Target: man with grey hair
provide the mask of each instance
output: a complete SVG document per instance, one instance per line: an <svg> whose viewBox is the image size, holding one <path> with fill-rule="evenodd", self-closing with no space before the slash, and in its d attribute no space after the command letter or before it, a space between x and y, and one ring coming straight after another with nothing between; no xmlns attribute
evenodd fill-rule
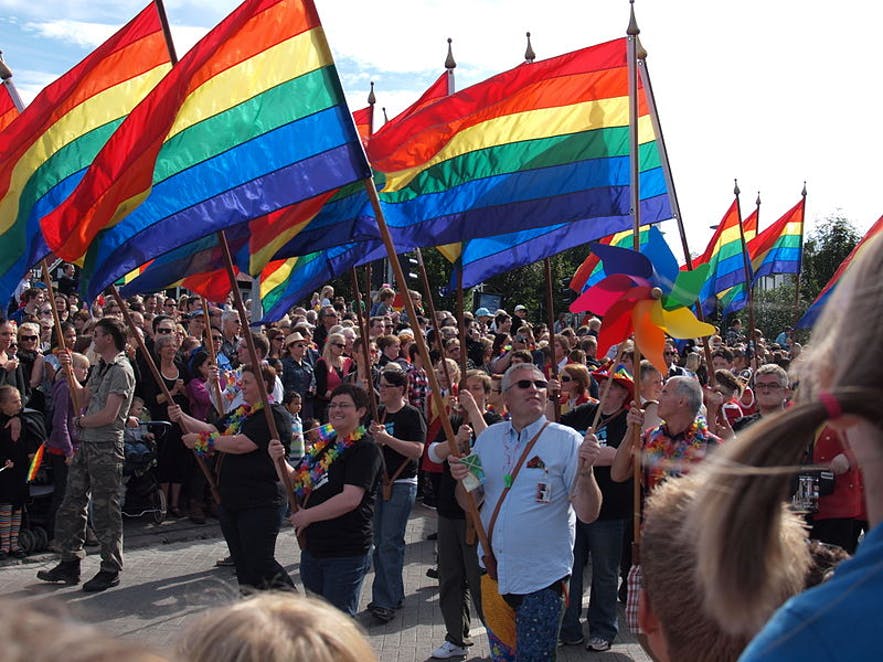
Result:
<svg viewBox="0 0 883 662"><path fill-rule="evenodd" d="M645 493L651 491L664 479L686 473L686 466L700 461L720 443L720 439L709 431L704 417L699 414L703 399L702 389L698 381L690 377L679 376L669 378L661 392L656 412L663 422L658 426L644 430L644 413L634 402L628 416L628 424L645 431L640 437L640 451L643 466L642 481ZM611 467L611 479L617 482L624 482L633 476L634 442L620 444Z"/></svg>
<svg viewBox="0 0 883 662"><path fill-rule="evenodd" d="M238 311L234 310L223 310L221 317L221 329L223 340L221 346L221 352L229 361L234 367L238 365L237 360L237 348L242 328L242 323Z"/></svg>
<svg viewBox="0 0 883 662"><path fill-rule="evenodd" d="M584 522L593 522L599 514L602 498L592 468L600 453L600 447L594 434L588 433L583 437L573 429L548 421L544 414L548 394L546 377L532 363L512 365L502 377L502 397L511 415L511 420L490 425L476 440L472 453L480 459L485 479L482 486L487 505L481 512L481 520L490 540L490 550L480 550L479 555L492 578L496 567L499 592L515 613L515 647L519 659L554 659L567 582L572 567L576 515ZM468 466L452 455L448 459L453 477L461 482L469 473ZM490 629L495 645L503 645Z"/></svg>

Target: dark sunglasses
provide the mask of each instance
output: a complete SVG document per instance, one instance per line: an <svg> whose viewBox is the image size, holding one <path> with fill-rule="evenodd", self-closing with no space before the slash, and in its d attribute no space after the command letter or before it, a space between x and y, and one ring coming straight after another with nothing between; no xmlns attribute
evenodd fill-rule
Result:
<svg viewBox="0 0 883 662"><path fill-rule="evenodd" d="M18 337L20 341L36 341L39 337L35 335L22 335Z"/></svg>
<svg viewBox="0 0 883 662"><path fill-rule="evenodd" d="M562 376L560 379L561 382L564 383L573 381L571 377L567 376Z"/></svg>
<svg viewBox="0 0 883 662"><path fill-rule="evenodd" d="M543 380L531 380L525 379L523 380L518 380L515 384L518 388L523 389L527 389L533 386L539 390L546 389L548 385L547 381Z"/></svg>
<svg viewBox="0 0 883 662"><path fill-rule="evenodd" d="M220 336L212 336L212 339L214 342L221 343L223 342L223 338Z"/></svg>
<svg viewBox="0 0 883 662"><path fill-rule="evenodd" d="M170 329L164 328L160 328L156 330L156 333L163 334L172 334L174 330Z"/></svg>

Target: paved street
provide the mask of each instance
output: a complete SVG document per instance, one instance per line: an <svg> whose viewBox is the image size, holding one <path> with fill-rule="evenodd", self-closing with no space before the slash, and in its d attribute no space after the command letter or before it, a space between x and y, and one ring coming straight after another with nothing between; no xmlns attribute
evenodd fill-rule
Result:
<svg viewBox="0 0 883 662"><path fill-rule="evenodd" d="M53 554L33 555L23 563L7 561L0 565L0 593L5 597L28 600L59 599L83 620L95 623L116 635L138 639L160 648L171 647L186 623L209 607L225 604L237 599L236 583L231 568L215 568L214 561L226 555L226 546L214 520L203 526L192 525L186 518L157 525L144 520L126 520L126 567L121 586L100 594L84 594L79 587L53 587L34 578L37 570L54 565L56 558ZM408 527L405 578L407 596L405 606L390 624L377 625L365 611L358 617L382 662L410 662L429 659L430 653L443 641L445 632L437 602L437 584L424 573L434 562L434 544L425 537L435 531L435 513L419 505L414 508ZM579 647L560 649L559 660L596 660L600 662L649 659L630 634L621 635L609 653L590 653ZM298 549L292 528L284 528L277 546L277 558L298 582ZM488 659L487 639L478 621L474 619L472 636L475 644L470 650L469 660ZM98 569L98 557L90 555L83 565L83 580L91 577ZM362 608L369 602L372 575L368 575L362 595Z"/></svg>

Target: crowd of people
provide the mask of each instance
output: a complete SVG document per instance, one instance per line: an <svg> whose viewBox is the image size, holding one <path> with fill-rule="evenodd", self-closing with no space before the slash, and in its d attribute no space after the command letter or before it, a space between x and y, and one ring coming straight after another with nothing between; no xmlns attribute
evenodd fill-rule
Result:
<svg viewBox="0 0 883 662"><path fill-rule="evenodd" d="M426 315L415 295L417 318L409 321L390 286L379 289L364 320L329 286L274 324L250 327L229 302L206 303L198 295L132 297L120 307L113 297L83 305L67 282L27 287L0 331L0 557L24 555L18 541L30 458L43 441L55 484L49 526L61 562L37 575L50 583L79 584L85 542L92 534L100 546L101 568L82 588L98 592L119 584L123 568L121 501L126 432L151 419L175 423L158 443L156 474L172 517L218 518L242 590L291 594L296 586L277 559L292 553L275 547L281 524L288 517L300 544L300 585L344 614L356 615L365 577L374 568L368 612L377 622L391 622L404 604L405 528L417 500L436 511L439 606L446 633L433 658L465 658L476 619L486 627L494 660L552 660L560 644L609 651L620 631L619 601L655 659L736 659L756 634L748 659L771 659L792 645L806 651L823 635L799 622L808 615L840 623L824 610L822 596L866 595L879 543L879 416L876 379L883 354L873 321L880 317L880 240L839 288L805 352L788 328L772 342L737 321L707 341L666 341L663 369L640 357L632 340L598 355L599 318L560 318L553 328L532 321L528 308ZM812 594L800 594L773 618L776 609L811 583L825 554L810 552L804 525L818 545L857 555ZM233 635L218 615L200 630L209 643ZM636 508L643 520L644 535L634 548ZM585 582L591 584L588 611L582 609ZM863 323L845 327L855 308ZM417 342L424 337L428 347L428 365ZM61 317L56 335L52 302Z"/></svg>

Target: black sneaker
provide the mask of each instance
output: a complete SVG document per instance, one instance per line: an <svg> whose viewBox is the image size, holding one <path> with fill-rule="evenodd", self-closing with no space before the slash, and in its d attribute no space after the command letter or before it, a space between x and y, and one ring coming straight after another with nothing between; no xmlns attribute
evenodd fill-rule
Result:
<svg viewBox="0 0 883 662"><path fill-rule="evenodd" d="M112 587L120 584L119 572L101 570L91 579L83 584L83 591L88 592L98 592L106 590Z"/></svg>
<svg viewBox="0 0 883 662"><path fill-rule="evenodd" d="M370 607L370 612L375 619L383 623L387 623L391 621L395 618L395 610L388 608L376 606Z"/></svg>
<svg viewBox="0 0 883 662"><path fill-rule="evenodd" d="M68 585L78 584L80 580L80 560L63 561L53 568L49 570L42 570L37 572L37 578L43 581L50 582L61 582Z"/></svg>

